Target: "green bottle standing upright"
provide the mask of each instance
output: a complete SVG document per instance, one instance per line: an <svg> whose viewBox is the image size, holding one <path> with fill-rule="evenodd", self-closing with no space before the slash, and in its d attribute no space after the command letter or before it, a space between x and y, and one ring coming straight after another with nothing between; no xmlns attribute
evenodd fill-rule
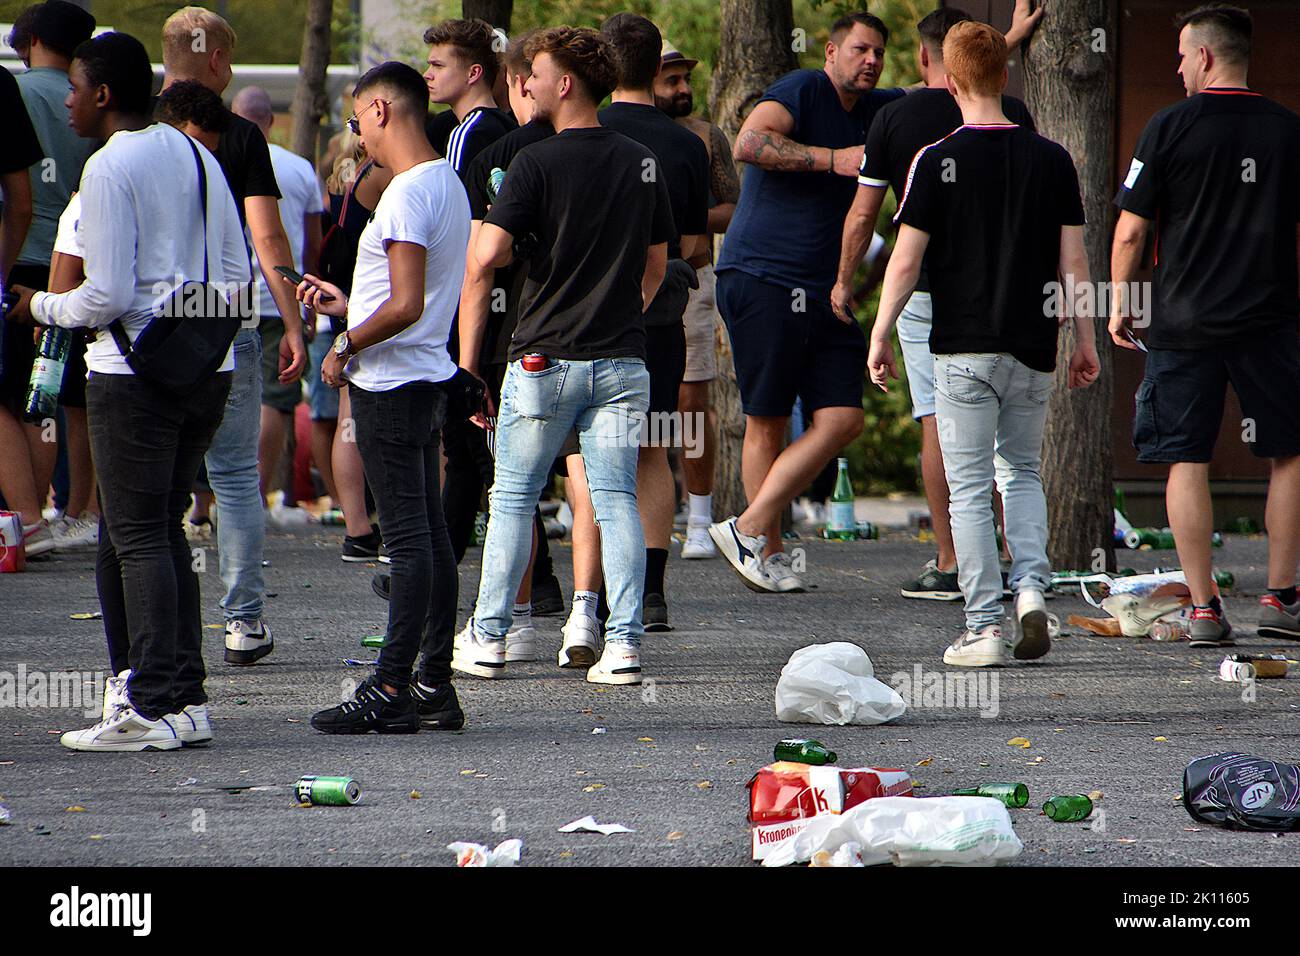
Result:
<svg viewBox="0 0 1300 956"><path fill-rule="evenodd" d="M1044 804L1043 809L1046 815L1055 822L1077 822L1085 819L1092 813L1093 807L1091 799L1086 795L1066 795L1050 797Z"/></svg>
<svg viewBox="0 0 1300 956"><path fill-rule="evenodd" d="M854 494L850 478L847 458L840 457L838 461L838 475L830 502L828 523L826 529L826 538L841 540L853 540L857 538L857 526L854 510Z"/></svg>
<svg viewBox="0 0 1300 956"><path fill-rule="evenodd" d="M785 739L778 742L774 749L774 759L778 761L791 761L814 765L821 765L837 762L837 753L831 751L818 741L810 739Z"/></svg>
<svg viewBox="0 0 1300 956"><path fill-rule="evenodd" d="M1029 797L1028 787L1022 783L991 783L972 788L957 790L953 791L953 796L975 796L986 797L999 800L1009 808L1021 808L1027 805Z"/></svg>

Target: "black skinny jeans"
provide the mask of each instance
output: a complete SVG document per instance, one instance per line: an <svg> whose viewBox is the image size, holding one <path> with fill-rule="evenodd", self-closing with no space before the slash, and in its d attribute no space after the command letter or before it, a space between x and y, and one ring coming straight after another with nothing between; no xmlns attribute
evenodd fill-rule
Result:
<svg viewBox="0 0 1300 956"><path fill-rule="evenodd" d="M439 483L440 432L446 413L446 394L438 384L418 382L375 393L349 383L357 443L366 478L374 494L383 535L391 560L391 591L386 645L380 653L377 669L381 682L399 688L408 687L417 655L422 655L420 681L428 685L448 682L458 598L458 573L443 514Z"/></svg>
<svg viewBox="0 0 1300 956"><path fill-rule="evenodd" d="M208 700L203 686L206 674L202 655L199 583L181 524L198 468L223 415L232 376L220 372L186 396L178 398L131 374L91 374L87 386L88 425L103 514L96 572L113 670L132 669L126 692L139 714L152 720Z"/></svg>

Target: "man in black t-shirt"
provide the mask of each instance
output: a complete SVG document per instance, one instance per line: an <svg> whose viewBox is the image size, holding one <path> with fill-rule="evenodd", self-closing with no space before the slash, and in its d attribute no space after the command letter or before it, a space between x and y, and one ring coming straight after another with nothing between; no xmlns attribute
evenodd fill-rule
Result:
<svg viewBox="0 0 1300 956"><path fill-rule="evenodd" d="M918 63L925 87L883 107L871 123L859 172L857 194L845 222L837 281L831 295L831 304L841 321L853 321L849 302L853 294L854 275L870 244L886 189L892 188L897 202L903 195L911 162L919 150L944 138L963 123L960 109L947 88L947 74L942 55L943 40L951 26L972 19L968 13L946 6L927 15L916 25L919 36ZM935 417L933 362L929 346L932 304L924 263L916 287L898 319L898 335L906 369L914 419L922 423L922 475L938 552L914 580L902 585L902 597L942 601L961 600L949 514L949 499ZM1014 97L1002 95L1002 110L1010 120L1033 132L1035 125L1025 105Z"/></svg>
<svg viewBox="0 0 1300 956"><path fill-rule="evenodd" d="M226 623L226 662L239 665L250 664L270 653L274 645L270 630L262 619L265 600L263 562L265 515L257 474L261 394L261 344L256 326L239 331L234 343L235 369L223 419L204 457L210 485L217 498L221 518L217 530L221 577L227 589L220 603ZM306 364L303 323L293 287L274 271L275 266L293 267L293 258L279 211L280 194L265 137L256 125L234 114L214 151L252 243L266 286L272 295L285 330L279 345L279 381L285 385L298 380ZM192 80L220 95L232 79L231 59L237 38L228 21L201 7L185 7L168 18L163 27L164 88L178 81ZM197 34L205 38L200 50L194 49Z"/></svg>
<svg viewBox="0 0 1300 956"><path fill-rule="evenodd" d="M1006 82L1006 44L1001 34L985 24L962 22L950 28L942 48L950 87L965 124L915 156L898 210L899 236L884 279L868 364L873 383L884 389L897 372L890 333L926 262L935 307L931 334L938 432L948 484L959 581L966 604L966 631L944 652L944 663L957 666L1002 666L1010 648L1018 659L1038 659L1051 649L1043 593L1050 583L1046 502L1039 472L1048 399L1055 383L1059 303L1058 271L1071 289L1088 284L1088 266L1083 244L1083 212L1074 165L1065 149L1006 119L1000 97ZM1004 501L1005 531L1013 558L1010 585L1016 592L1017 640L1002 636L1001 581L991 502L995 476ZM1069 368L1070 387L1087 386L1100 374L1090 314L1074 315L1075 349Z"/></svg>
<svg viewBox="0 0 1300 956"><path fill-rule="evenodd" d="M492 94L499 67L495 49L496 35L490 25L480 19L460 20L452 19L430 28L424 34L424 42L431 45L424 75L432 103L448 104L457 124L448 132L445 147L435 141L434 146L450 163L457 174L462 176L477 153L518 125L510 114L498 108ZM432 117L426 125L426 133L439 130L440 124L451 122ZM440 138L435 131L430 140Z"/></svg>
<svg viewBox="0 0 1300 956"><path fill-rule="evenodd" d="M686 261L707 249L709 160L707 150L700 138L661 112L655 104L653 85L659 66L663 42L659 29L647 19L632 13L619 13L603 23L602 30L618 54L620 78L610 105L598 114L602 126L620 132L650 149L656 159L653 168L642 173L663 178L667 187L676 231L669 243L667 276L646 313L646 366L650 376L650 414L654 423L649 438L672 433L669 418L675 412L686 365L686 344L683 318L691 289L699 287L694 268ZM675 488L665 443L652 442L641 447L638 460L637 497L646 543L646 573L643 621L648 631L668 631L665 572L676 501Z"/></svg>
<svg viewBox="0 0 1300 956"><path fill-rule="evenodd" d="M648 149L599 124L595 108L617 83L617 65L609 43L595 31L562 27L536 33L525 47L533 69L527 88L535 101L534 118L549 121L558 133L521 151L514 158L495 203L480 227L474 253L480 267L500 268L510 263L518 240L536 236L512 342L497 431L497 466L477 601L472 619L456 639L452 668L479 677L503 676L506 665L505 637L511 623L511 603L527 564L534 508L555 457L570 430L577 427L602 539L602 558L611 608L604 652L597 661L592 644L562 649L561 664L588 665L588 681L611 684L639 684L644 541L636 506L636 461L639 431L648 403L643 310L653 301L667 268L667 244L675 234L664 178L641 176L654 157ZM591 215L593 196L619 216Z"/></svg>
<svg viewBox="0 0 1300 956"><path fill-rule="evenodd" d="M1156 114L1144 129L1115 202L1121 208L1112 251L1112 281L1117 290L1132 289L1152 222L1157 223L1154 295L1148 316L1135 295L1112 302L1110 333L1117 346L1139 349L1130 327L1146 329L1146 372L1137 394L1133 442L1141 462L1168 464L1167 511L1194 606L1190 628L1192 646L1232 645L1232 631L1211 580L1212 507L1208 471L1222 417L1227 383L1231 382L1244 412L1242 435L1254 455L1273 462L1266 515L1269 544L1268 593L1261 598L1259 634L1300 640L1300 607L1295 584L1300 551L1300 362L1297 231L1300 214L1300 117L1247 88L1252 25L1247 10L1214 4L1181 16L1178 52L1187 99Z"/></svg>

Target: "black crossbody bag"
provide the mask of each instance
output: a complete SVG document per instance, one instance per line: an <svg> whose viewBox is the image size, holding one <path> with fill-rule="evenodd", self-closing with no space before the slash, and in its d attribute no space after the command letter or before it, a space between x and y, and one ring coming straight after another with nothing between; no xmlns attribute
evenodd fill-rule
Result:
<svg viewBox="0 0 1300 956"><path fill-rule="evenodd" d="M184 280L168 299L154 307L152 318L132 344L120 320L114 320L109 326L110 333L128 365L137 376L163 390L178 395L185 395L214 374L223 362L243 321L242 308L244 295L236 295L234 303L209 283L207 224L208 183L204 166L194 142L186 135L186 140L193 153L198 173L204 244L203 281Z"/></svg>

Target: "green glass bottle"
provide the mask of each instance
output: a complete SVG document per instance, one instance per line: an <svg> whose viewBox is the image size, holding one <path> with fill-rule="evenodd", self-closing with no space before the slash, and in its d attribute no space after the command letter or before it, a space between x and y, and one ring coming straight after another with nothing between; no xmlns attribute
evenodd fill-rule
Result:
<svg viewBox="0 0 1300 956"><path fill-rule="evenodd" d="M1043 805L1043 809L1046 815L1055 822L1076 822L1088 818L1092 812L1093 806L1091 799L1086 795L1062 795L1049 798Z"/></svg>
<svg viewBox="0 0 1300 956"><path fill-rule="evenodd" d="M997 799L1009 808L1021 808L1027 805L1029 797L1028 787L1022 783L991 783L972 788L957 790L953 792L952 796L977 796Z"/></svg>
<svg viewBox="0 0 1300 956"><path fill-rule="evenodd" d="M375 634L364 636L361 641L362 646L373 648L382 648L386 646L387 642L387 634Z"/></svg>
<svg viewBox="0 0 1300 956"><path fill-rule="evenodd" d="M820 742L812 739L785 739L778 742L774 749L774 759L778 761L791 761L813 765L836 763L837 754L827 748Z"/></svg>
<svg viewBox="0 0 1300 956"><path fill-rule="evenodd" d="M841 457L838 461L838 473L833 493L829 505L828 523L826 529L826 538L838 540L853 540L857 538L857 525L854 513L854 494L849 474L848 459Z"/></svg>

